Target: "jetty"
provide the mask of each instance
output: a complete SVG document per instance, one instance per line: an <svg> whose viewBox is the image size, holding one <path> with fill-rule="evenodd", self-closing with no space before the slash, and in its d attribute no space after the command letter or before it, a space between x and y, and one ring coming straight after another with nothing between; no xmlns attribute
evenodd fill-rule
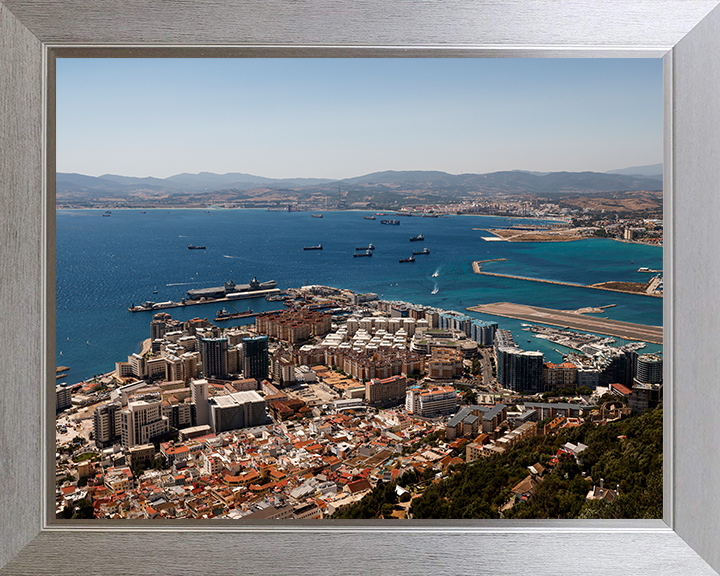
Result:
<svg viewBox="0 0 720 576"><path fill-rule="evenodd" d="M607 282L589 285L528 277L506 274L487 272L482 271L480 264L484 262L495 261L498 260L487 260L485 261L474 261L472 265L474 273L482 275L504 278L566 286L577 288L584 288L639 295L662 298L663 294L652 291L657 283L652 282L647 284L626 282ZM632 287L637 289L627 289L627 287Z"/></svg>

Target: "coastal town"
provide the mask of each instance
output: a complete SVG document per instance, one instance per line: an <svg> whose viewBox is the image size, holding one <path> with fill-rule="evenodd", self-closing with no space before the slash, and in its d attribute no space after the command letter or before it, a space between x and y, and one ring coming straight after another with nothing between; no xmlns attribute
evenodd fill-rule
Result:
<svg viewBox="0 0 720 576"><path fill-rule="evenodd" d="M139 352L119 357L112 372L72 384L66 382L72 368L59 365L56 389L56 514L58 518L217 518L253 520L338 518L390 487L386 500L372 517L413 518L425 515L424 493L469 467L491 462L540 438L551 443L553 452L528 463L525 476L502 489L485 517L510 515L532 499L536 491L569 458L581 465L585 443L561 442L567 432L611 425L656 409L662 402L662 355L641 352L646 342L638 334L622 333L631 343L617 346L614 337L577 332L564 325L523 324L528 337L550 340L568 349L561 364L546 361L542 353L523 350L499 321L482 321L457 311L379 299L377 294L313 285L265 295L281 309L255 314L252 325L235 325L221 314L213 321L198 317L181 323L163 310L138 310L148 316L148 336ZM625 487L609 485L578 468L581 501L612 503ZM230 297L236 285L226 285L188 296L207 303Z"/></svg>

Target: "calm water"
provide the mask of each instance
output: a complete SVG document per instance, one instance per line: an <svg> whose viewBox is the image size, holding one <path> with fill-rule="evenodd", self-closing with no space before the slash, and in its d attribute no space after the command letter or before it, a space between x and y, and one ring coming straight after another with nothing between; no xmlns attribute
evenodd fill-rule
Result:
<svg viewBox="0 0 720 576"><path fill-rule="evenodd" d="M325 212L323 218L312 218L309 212L285 213L256 210L171 210L113 210L111 218L101 217L102 210L57 210L57 364L70 367L67 381L71 383L114 369L114 364L140 349L141 342L150 336L151 312L129 313L128 306L146 301L180 300L190 288L217 286L230 279L245 284L255 275L260 281L275 279L281 289L319 283L364 292L374 292L386 299L400 300L464 312L465 306L504 301L561 309L617 304L601 316L642 324L662 325L662 299L476 275L472 273L471 261L505 257L508 261L483 264L483 270L584 284L606 281L648 281L650 275L636 272L640 266L662 269L662 248L597 239L565 243L515 243L483 241L489 233L472 229L508 226L508 219L473 216L442 218L400 218L401 226L389 226L361 218L371 212ZM552 344L535 338L529 343L519 321L470 313L474 317L498 321L502 328L511 329L520 347L542 351L550 362L562 359ZM174 319L185 320L196 316L214 318L218 303L166 310ZM273 310L279 305L260 298L236 302L237 309ZM372 242L376 247L372 258L352 258L355 248ZM426 245L432 253L418 256L413 264L397 262ZM303 251L303 246L323 244L322 251ZM205 245L207 250L187 250L188 244ZM408 242L416 234L424 234L425 242ZM661 346L648 345L645 351L661 351Z"/></svg>

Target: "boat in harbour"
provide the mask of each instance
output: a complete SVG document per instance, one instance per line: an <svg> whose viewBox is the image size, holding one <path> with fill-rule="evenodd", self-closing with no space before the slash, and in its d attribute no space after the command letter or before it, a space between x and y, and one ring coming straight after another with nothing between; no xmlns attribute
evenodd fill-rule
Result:
<svg viewBox="0 0 720 576"><path fill-rule="evenodd" d="M215 321L225 321L227 320L244 318L254 316L253 310L249 309L245 312L236 312L232 313L228 312L224 307L216 313Z"/></svg>
<svg viewBox="0 0 720 576"><path fill-rule="evenodd" d="M419 234L419 235L410 238L411 243L412 242L419 241L424 241L425 239L425 238L423 234Z"/></svg>
<svg viewBox="0 0 720 576"><path fill-rule="evenodd" d="M393 219L389 220L380 220L381 224L392 225L399 225L400 223L400 221L396 219Z"/></svg>
<svg viewBox="0 0 720 576"><path fill-rule="evenodd" d="M399 259L400 264L401 263L408 262L414 262L415 260L415 259L412 255L411 257L402 259Z"/></svg>
<svg viewBox="0 0 720 576"><path fill-rule="evenodd" d="M424 246L423 250L413 251L412 253L413 255L417 255L430 254L429 248L425 247Z"/></svg>
<svg viewBox="0 0 720 576"><path fill-rule="evenodd" d="M373 214L373 216L365 216L362 218L369 220L376 220L376 218Z"/></svg>
<svg viewBox="0 0 720 576"><path fill-rule="evenodd" d="M322 244L319 244L315 246L310 246L302 248L305 250L321 250L323 249Z"/></svg>

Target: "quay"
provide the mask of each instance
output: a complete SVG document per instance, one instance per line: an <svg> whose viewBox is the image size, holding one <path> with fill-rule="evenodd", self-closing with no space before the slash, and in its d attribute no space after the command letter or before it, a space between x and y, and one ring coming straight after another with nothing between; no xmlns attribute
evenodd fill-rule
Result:
<svg viewBox="0 0 720 576"><path fill-rule="evenodd" d="M574 311L558 310L505 302L467 307L468 311L516 319L534 323L555 326L567 329L572 329L618 337L628 340L647 342L657 344L663 344L663 327L636 324L615 320L585 316Z"/></svg>
<svg viewBox="0 0 720 576"><path fill-rule="evenodd" d="M482 275L520 280L559 285L580 288L584 288L639 295L646 296L657 297L662 298L662 294L654 293L649 293L645 291L633 291L607 287L602 284L586 285L559 281L555 281L521 276L487 272L481 271L481 263L491 261L488 260L484 261L474 261L472 264L474 273Z"/></svg>
<svg viewBox="0 0 720 576"><path fill-rule="evenodd" d="M171 301L155 303L156 302L147 302L138 306L132 306L127 309L131 312L158 311L173 308L227 302L233 302L240 299L263 297L277 294L282 291L276 287L271 289L260 290L249 292L244 292L234 293L229 296L220 298L207 298L199 300L189 300L183 299L178 302Z"/></svg>

